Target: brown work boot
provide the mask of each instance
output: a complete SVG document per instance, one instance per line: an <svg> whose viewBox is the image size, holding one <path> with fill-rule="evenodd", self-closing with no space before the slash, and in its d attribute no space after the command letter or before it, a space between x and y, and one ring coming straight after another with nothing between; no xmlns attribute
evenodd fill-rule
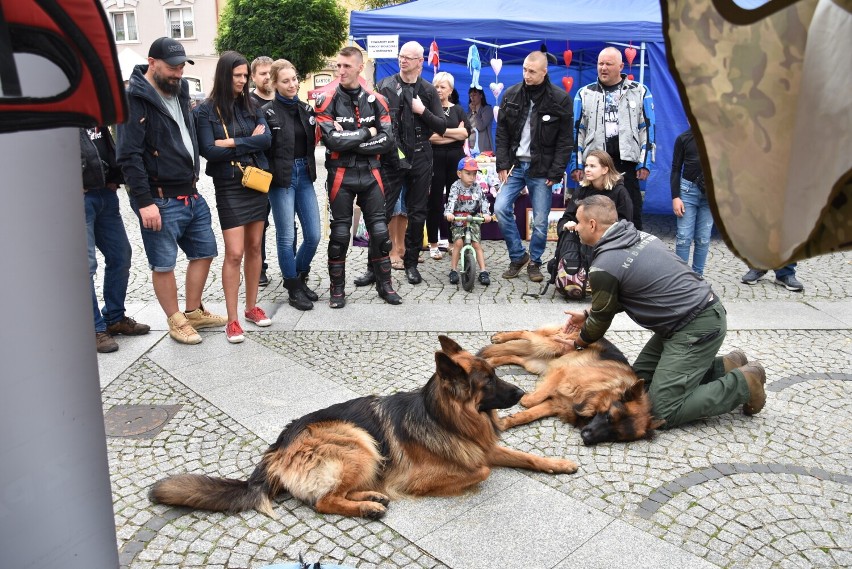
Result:
<svg viewBox="0 0 852 569"><path fill-rule="evenodd" d="M723 356L724 373L726 374L735 369L744 366L748 363L748 359L745 353L741 349L736 349Z"/></svg>
<svg viewBox="0 0 852 569"><path fill-rule="evenodd" d="M150 326L136 322L133 318L125 316L120 320L112 324L108 325L107 330L109 334L114 336L119 334L131 336L142 335L149 333L150 329Z"/></svg>
<svg viewBox="0 0 852 569"><path fill-rule="evenodd" d="M111 353L117 351L119 347L116 341L112 338L110 334L106 332L96 332L96 349L98 353Z"/></svg>
<svg viewBox="0 0 852 569"><path fill-rule="evenodd" d="M524 266L528 263L530 259L529 254L525 252L522 258L517 261L511 261L509 267L501 276L505 279L509 279L516 278Z"/></svg>
<svg viewBox="0 0 852 569"><path fill-rule="evenodd" d="M751 362L738 368L743 374L749 389L749 399L742 407L744 415L753 415L759 413L765 405L766 397L764 386L766 382L766 375L763 366L757 362Z"/></svg>
<svg viewBox="0 0 852 569"><path fill-rule="evenodd" d="M545 279L540 269L540 263L530 262L527 267L528 276L531 282L541 282Z"/></svg>

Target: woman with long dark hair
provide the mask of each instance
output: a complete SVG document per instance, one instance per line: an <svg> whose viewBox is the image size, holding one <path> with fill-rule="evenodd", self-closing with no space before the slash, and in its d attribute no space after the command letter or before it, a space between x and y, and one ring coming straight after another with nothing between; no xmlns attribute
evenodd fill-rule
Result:
<svg viewBox="0 0 852 569"><path fill-rule="evenodd" d="M269 326L271 321L260 307L256 305L261 264L261 243L268 202L267 194L242 186L243 167L254 166L268 171L269 167L264 151L270 147L271 136L266 122L250 97L247 89L249 74L248 61L237 52L229 51L221 55L216 68L211 94L196 110L198 139L200 154L207 159L206 173L213 179L217 209L225 247L222 275L228 322L226 329L227 340L232 343L242 342L244 337L237 310L241 268L244 258L245 294L246 308L244 315L246 320L260 326Z"/></svg>
<svg viewBox="0 0 852 569"><path fill-rule="evenodd" d="M306 285L311 263L317 250L321 235L319 207L313 184L317 177L315 159L315 113L312 107L298 99L299 81L296 69L292 63L283 58L272 62L270 77L275 97L262 108L272 132L272 144L269 154L273 182L269 193L276 233L278 260L288 293L289 304L299 310L310 310L319 296ZM302 230L303 237L297 251L294 251L296 215Z"/></svg>

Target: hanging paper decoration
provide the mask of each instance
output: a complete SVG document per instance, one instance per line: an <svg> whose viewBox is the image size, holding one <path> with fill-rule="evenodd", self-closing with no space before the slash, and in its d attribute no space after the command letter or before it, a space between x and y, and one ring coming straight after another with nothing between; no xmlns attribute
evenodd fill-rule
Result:
<svg viewBox="0 0 852 569"><path fill-rule="evenodd" d="M497 121L498 117L499 110L499 106L494 104L493 109L494 120Z"/></svg>
<svg viewBox="0 0 852 569"><path fill-rule="evenodd" d="M566 67L570 66L572 60L573 54L572 50L568 49L566 49L563 53L563 59L566 66Z"/></svg>
<svg viewBox="0 0 852 569"><path fill-rule="evenodd" d="M490 89L495 98L495 100L499 98L499 96L504 88L504 84L501 82L491 82L490 85Z"/></svg>
<svg viewBox="0 0 852 569"><path fill-rule="evenodd" d="M562 78L562 82L564 89L565 87L566 92L570 92L573 85L573 81L574 81L573 77L569 76L567 76Z"/></svg>
<svg viewBox="0 0 852 569"><path fill-rule="evenodd" d="M478 50L475 44L470 46L467 61L468 68L472 76L471 86L481 90L482 88L479 82L479 77L481 69L481 62Z"/></svg>
<svg viewBox="0 0 852 569"><path fill-rule="evenodd" d="M635 80L634 79L634 75L631 73L632 74L627 74L627 79L631 81Z"/></svg>
<svg viewBox="0 0 852 569"><path fill-rule="evenodd" d="M431 43L430 48L427 59L428 63L433 66L433 72L436 73L439 67L439 51L437 43L433 40Z"/></svg>
<svg viewBox="0 0 852 569"><path fill-rule="evenodd" d="M628 65L632 67L632 65L637 53L637 50L631 46L624 49L624 54L625 52L625 57L628 63Z"/></svg>
<svg viewBox="0 0 852 569"><path fill-rule="evenodd" d="M502 60L498 58L492 58L490 61L491 68L494 70L495 76L499 76L499 74L502 68Z"/></svg>

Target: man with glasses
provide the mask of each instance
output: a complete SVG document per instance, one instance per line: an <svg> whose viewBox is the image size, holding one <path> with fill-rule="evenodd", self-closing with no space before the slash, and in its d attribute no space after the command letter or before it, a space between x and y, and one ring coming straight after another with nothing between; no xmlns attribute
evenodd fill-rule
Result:
<svg viewBox="0 0 852 569"><path fill-rule="evenodd" d="M399 72L382 80L377 86L379 91L388 101L397 149L384 155L382 163L382 177L384 184L386 221L390 221L403 184L406 188L405 201L408 214L408 226L406 232L404 262L406 278L411 285L422 283L422 278L417 268L422 242L433 167L431 146L429 138L433 132L442 135L446 130L445 118L437 91L431 84L420 77L423 66L424 49L419 43L411 41L404 44L399 51ZM356 286L365 286L375 282L375 275L368 265L368 272L355 280Z"/></svg>

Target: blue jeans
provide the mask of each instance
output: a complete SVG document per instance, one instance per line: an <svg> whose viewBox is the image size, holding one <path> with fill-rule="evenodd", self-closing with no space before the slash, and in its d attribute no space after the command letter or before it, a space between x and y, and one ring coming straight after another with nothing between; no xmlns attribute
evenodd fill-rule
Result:
<svg viewBox="0 0 852 569"><path fill-rule="evenodd" d="M130 203L140 222L143 243L151 270L157 272L172 272L176 266L178 245L190 260L214 258L218 253L215 237L212 230L210 209L205 199L199 193L184 198L153 198L154 204L158 206L162 224L162 230L158 231L142 227L138 205L131 195Z"/></svg>
<svg viewBox="0 0 852 569"><path fill-rule="evenodd" d="M273 186L268 193L276 231L276 240L278 259L283 278L295 278L298 272L307 272L317 250L321 235L319 209L315 191L308 172L306 159L296 159L293 166L290 186L286 188ZM295 229L296 215L302 228L303 238L297 252L294 253Z"/></svg>
<svg viewBox="0 0 852 569"><path fill-rule="evenodd" d="M705 194L694 183L681 178L681 199L684 205L684 215L677 218L676 254L688 264L691 244L695 241L692 267L694 272L702 276L709 250L711 232L713 225L713 219L709 204Z"/></svg>
<svg viewBox="0 0 852 569"><path fill-rule="evenodd" d="M531 178L528 174L530 163L521 161L520 166L516 166L498 194L495 201L494 211L498 218L498 224L507 245L510 261L518 261L524 256L525 250L516 223L514 208L515 203L522 190L526 186L530 195L533 213L533 229L529 247L529 252L532 262L541 263L541 257L546 247L547 239L548 220L552 201L552 189L546 185L546 178Z"/></svg>
<svg viewBox="0 0 852 569"><path fill-rule="evenodd" d="M118 322L125 316L125 299L129 278L130 263L132 253L119 208L119 201L116 191L105 188L84 192L84 200L86 219L89 268L94 322L96 332L105 332L108 325ZM94 277L97 270L96 248L102 252L105 261L103 291L105 305L101 311L95 290Z"/></svg>

